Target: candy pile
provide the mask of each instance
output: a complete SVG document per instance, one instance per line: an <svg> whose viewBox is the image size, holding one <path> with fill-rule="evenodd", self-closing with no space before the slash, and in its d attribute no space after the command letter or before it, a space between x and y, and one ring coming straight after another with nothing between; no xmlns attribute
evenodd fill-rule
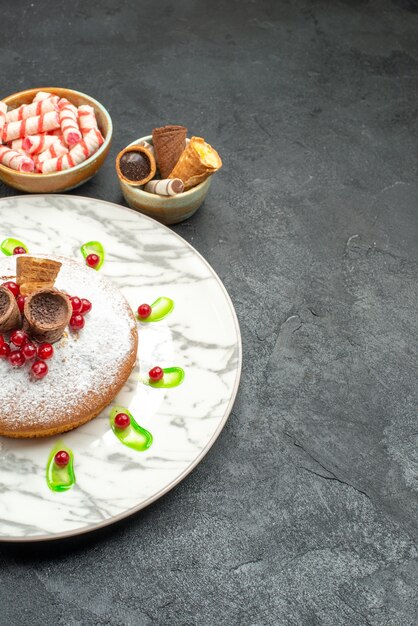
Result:
<svg viewBox="0 0 418 626"><path fill-rule="evenodd" d="M94 154L103 143L104 139L98 127L93 106L86 105L75 106L66 99L50 93L40 91L35 96L33 102L8 111L5 103L0 100L0 164L25 173L36 173L47 174L66 170L81 163Z"/></svg>
<svg viewBox="0 0 418 626"><path fill-rule="evenodd" d="M222 167L222 162L217 152L200 137L192 137L188 142L186 126L168 125L163 127L152 129L152 144L146 141L142 141L137 145L129 146L120 152L116 160L116 167L119 178L132 186L142 186L145 192L166 196L173 196L188 190L202 182ZM159 176L155 176L158 167Z"/></svg>

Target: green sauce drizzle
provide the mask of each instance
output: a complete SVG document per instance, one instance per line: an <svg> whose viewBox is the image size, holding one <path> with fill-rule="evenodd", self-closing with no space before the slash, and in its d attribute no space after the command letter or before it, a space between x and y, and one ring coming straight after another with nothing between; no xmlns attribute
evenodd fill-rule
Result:
<svg viewBox="0 0 418 626"><path fill-rule="evenodd" d="M100 242L96 241L90 241L82 245L80 249L85 260L88 255L93 253L98 255L100 260L98 264L94 269L98 271L102 266L104 262L105 258L105 251L103 246Z"/></svg>
<svg viewBox="0 0 418 626"><path fill-rule="evenodd" d="M125 445L137 451L141 452L147 450L151 445L153 441L153 437L151 433L138 424L131 413L124 407L120 406L116 406L112 408L110 415L110 423L112 430L119 440ZM114 422L115 416L120 413L124 413L128 415L130 419L130 424L126 429L121 429L116 426Z"/></svg>
<svg viewBox="0 0 418 626"><path fill-rule="evenodd" d="M25 249L26 253L28 253L28 249L26 245L24 243L17 239L13 238L6 238L0 245L0 250L7 256L12 256L13 254L13 250L17 247L21 247Z"/></svg>
<svg viewBox="0 0 418 626"><path fill-rule="evenodd" d="M167 297L159 297L151 306L152 311L149 317L145 319L139 318L141 322L147 323L150 322L157 322L162 320L166 317L173 311L174 307L174 301Z"/></svg>
<svg viewBox="0 0 418 626"><path fill-rule="evenodd" d="M177 386L181 384L185 377L185 373L183 369L179 367L170 367L168 368L163 368L164 376L160 381L154 382L149 379L149 377L141 377L141 381L145 384L151 387L158 388L172 388Z"/></svg>
<svg viewBox="0 0 418 626"><path fill-rule="evenodd" d="M63 492L72 488L76 484L76 479L74 471L74 459L73 452L67 447L61 443L59 441L54 447L51 452L48 459L46 471L46 478L48 486L52 491L59 492ZM68 453L70 458L69 462L65 467L61 467L56 464L54 460L56 453L61 450L64 450Z"/></svg>

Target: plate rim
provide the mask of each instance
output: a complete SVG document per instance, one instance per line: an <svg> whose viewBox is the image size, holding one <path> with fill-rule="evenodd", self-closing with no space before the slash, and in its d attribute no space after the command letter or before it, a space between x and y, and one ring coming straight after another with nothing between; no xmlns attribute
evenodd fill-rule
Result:
<svg viewBox="0 0 418 626"><path fill-rule="evenodd" d="M155 224L164 230L168 231L192 250L201 260L215 278L223 293L231 313L237 338L238 360L235 380L230 398L223 415L214 433L195 459L173 480L140 504L107 519L90 526L49 535L29 536L17 537L0 535L0 543L35 543L59 540L88 534L117 523L141 511L165 495L186 478L204 458L217 440L225 425L230 415L235 402L240 382L242 370L242 337L238 318L231 298L223 282L210 264L196 248L177 233L149 216L130 208L109 201L87 196L81 196L74 194L21 194L0 198L0 212L2 202L15 198L52 198L56 197L63 198L79 198L83 200L92 200L109 205L136 215Z"/></svg>

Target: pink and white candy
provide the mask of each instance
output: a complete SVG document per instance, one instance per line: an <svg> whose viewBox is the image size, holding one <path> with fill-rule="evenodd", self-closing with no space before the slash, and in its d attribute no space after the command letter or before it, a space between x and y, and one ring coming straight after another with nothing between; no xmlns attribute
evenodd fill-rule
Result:
<svg viewBox="0 0 418 626"><path fill-rule="evenodd" d="M92 129L85 135L84 139L73 147L68 154L46 161L41 164L41 170L43 174L51 173L65 170L75 166L81 163L94 154L104 141L104 140L99 130Z"/></svg>
<svg viewBox="0 0 418 626"><path fill-rule="evenodd" d="M55 138L55 142L51 145L49 149L45 150L38 155L37 160L37 167L39 170L41 169L40 165L44 162L50 159L56 158L68 153L68 149L59 138Z"/></svg>
<svg viewBox="0 0 418 626"><path fill-rule="evenodd" d="M54 96L55 95L48 92L40 91L38 91L33 100L33 102L36 102L44 100L49 98L53 98Z"/></svg>
<svg viewBox="0 0 418 626"><path fill-rule="evenodd" d="M78 108L78 123L83 136L88 133L92 129L98 130L97 120L95 114L94 108L89 105L80 105Z"/></svg>
<svg viewBox="0 0 418 626"><path fill-rule="evenodd" d="M7 123L4 125L2 135L3 143L9 142L15 139L22 138L28 135L34 135L60 127L60 122L58 114L56 111L50 111L42 115L31 117L20 121Z"/></svg>
<svg viewBox="0 0 418 626"><path fill-rule="evenodd" d="M23 139L16 140L12 143L12 147L15 148L15 142L21 141L22 143L21 147L30 154L37 154L47 150L58 141L60 140L59 137L45 134L41 135L36 135L28 136ZM16 144L16 148L19 148L18 144Z"/></svg>
<svg viewBox="0 0 418 626"><path fill-rule="evenodd" d="M18 121L47 113L50 111L54 111L58 110L58 103L59 99L58 96L55 96L26 105L22 105L19 107L10 111L6 115L6 122L13 122Z"/></svg>
<svg viewBox="0 0 418 626"><path fill-rule="evenodd" d="M69 102L66 98L63 98L58 102L60 126L65 142L68 146L72 146L81 141L82 135L78 123L78 119L77 108Z"/></svg>
<svg viewBox="0 0 418 626"><path fill-rule="evenodd" d="M0 146L0 162L1 164L18 171L28 173L34 171L34 162L31 158L20 153L19 151L11 149L6 146Z"/></svg>
<svg viewBox="0 0 418 626"><path fill-rule="evenodd" d="M0 144L2 143L3 129L4 126L6 122L7 106L4 102L0 101Z"/></svg>

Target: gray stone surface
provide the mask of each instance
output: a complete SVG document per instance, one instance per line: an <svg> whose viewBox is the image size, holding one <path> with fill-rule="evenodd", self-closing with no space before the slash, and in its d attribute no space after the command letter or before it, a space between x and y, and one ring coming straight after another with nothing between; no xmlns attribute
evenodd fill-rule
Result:
<svg viewBox="0 0 418 626"><path fill-rule="evenodd" d="M29 86L56 84L87 91L108 106L116 126L112 154L100 173L75 193L122 203L112 160L119 149L157 124L183 123L218 147L225 163L203 208L191 220L174 228L205 256L222 277L235 303L243 333L244 365L241 387L234 411L220 439L201 465L175 490L147 510L118 525L91 536L48 545L0 546L0 623L6 625L237 625L412 626L417 623L416 564L417 391L417 151L418 5L416 0L376 1L179 1L34 2L2 2L1 96ZM16 193L1 186L1 195Z"/></svg>

